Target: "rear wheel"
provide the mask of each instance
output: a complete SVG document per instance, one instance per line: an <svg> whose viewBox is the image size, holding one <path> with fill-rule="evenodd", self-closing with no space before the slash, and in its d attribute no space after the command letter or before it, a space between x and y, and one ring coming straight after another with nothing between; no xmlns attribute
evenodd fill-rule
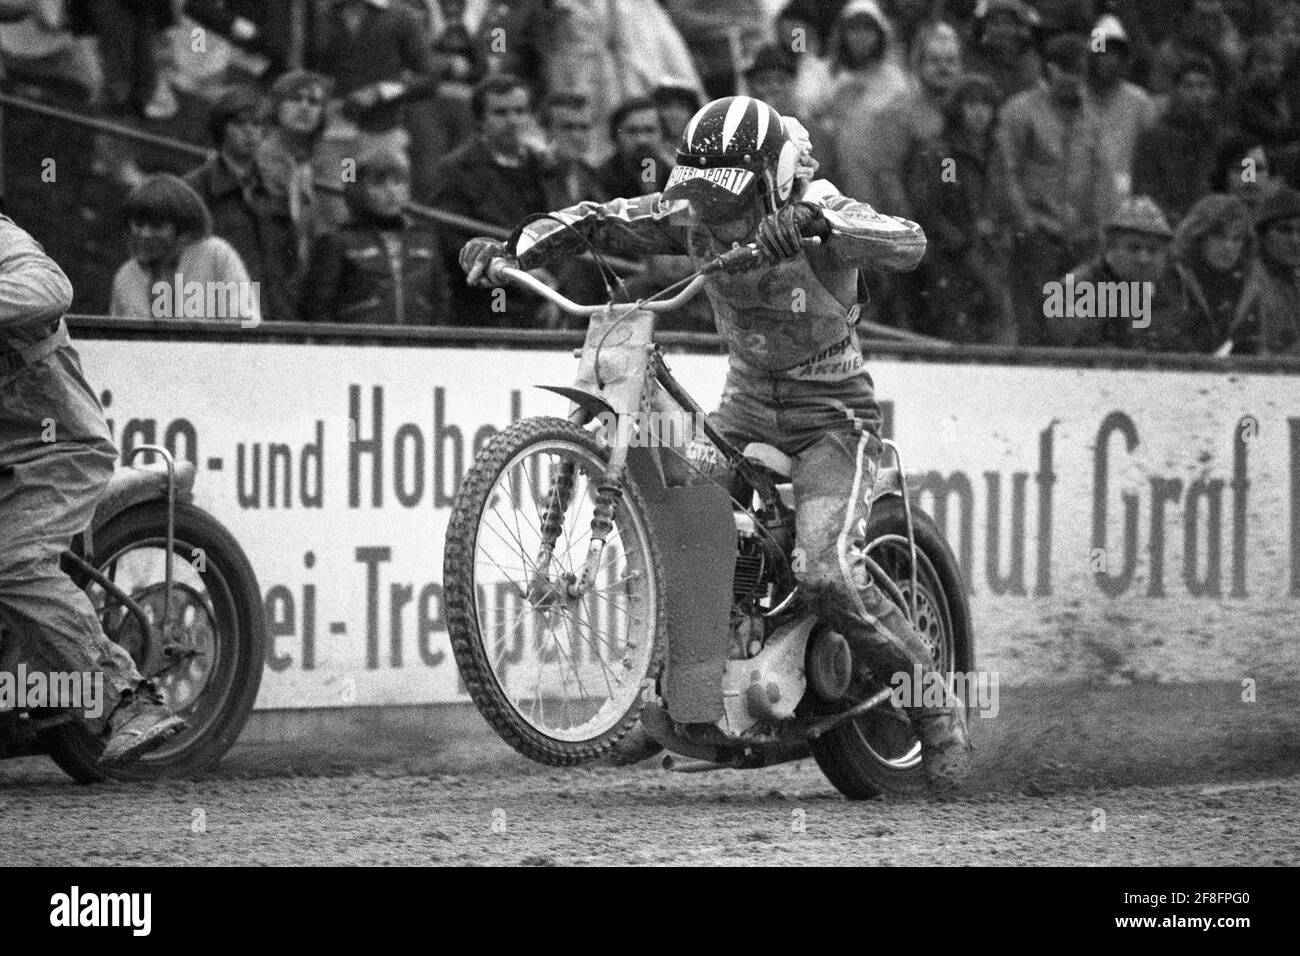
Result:
<svg viewBox="0 0 1300 956"><path fill-rule="evenodd" d="M153 624L168 618L164 634L154 627L146 628L108 591L93 581L86 588L107 636L129 652L143 676L154 678L167 705L187 721L186 729L146 756L125 766L105 767L98 762L104 742L79 723L61 725L44 734L47 752L64 771L81 783L105 779L144 780L201 773L216 764L239 736L260 688L266 636L260 592L253 569L239 544L221 524L201 509L185 503L176 503L172 595L168 610L164 568L167 534L166 503L149 501L114 516L94 535L95 554L90 562L137 602Z"/></svg>
<svg viewBox="0 0 1300 956"><path fill-rule="evenodd" d="M814 757L829 781L850 799L870 799L882 793L919 794L927 789L918 740L904 714L888 703L830 729L811 744ZM913 508L917 574L914 627L932 651L936 669L942 673L971 670L974 665L974 647L968 602L957 561L930 516ZM900 498L889 496L873 503L867 527L867 552L899 587L908 602L912 603L911 558L904 507ZM882 675L868 690L870 694L889 687L888 675Z"/></svg>
<svg viewBox="0 0 1300 956"><path fill-rule="evenodd" d="M591 524L609 453L592 434L561 418L537 418L520 422L496 436L482 451L458 493L446 537L444 594L450 639L464 684L482 715L506 742L530 759L548 765L570 765L592 760L609 751L635 724L643 704L642 687L657 677L664 642L663 571L642 500L635 486L624 483L593 587L584 594L573 593L591 544ZM557 522L552 558L542 568L543 524Z"/></svg>

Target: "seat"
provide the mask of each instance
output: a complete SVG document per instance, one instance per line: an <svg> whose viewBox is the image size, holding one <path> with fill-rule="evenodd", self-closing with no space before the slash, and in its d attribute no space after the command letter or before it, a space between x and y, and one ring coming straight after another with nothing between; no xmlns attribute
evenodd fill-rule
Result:
<svg viewBox="0 0 1300 956"><path fill-rule="evenodd" d="M747 458L754 460L775 474L779 481L790 481L794 459L773 446L763 443L750 443L745 446L742 453Z"/></svg>

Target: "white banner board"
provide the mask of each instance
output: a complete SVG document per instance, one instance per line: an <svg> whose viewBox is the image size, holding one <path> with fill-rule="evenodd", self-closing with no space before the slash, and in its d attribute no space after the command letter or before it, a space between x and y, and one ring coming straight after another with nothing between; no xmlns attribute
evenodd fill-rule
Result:
<svg viewBox="0 0 1300 956"><path fill-rule="evenodd" d="M1086 680L1125 681L1300 679L1300 376L1080 369L875 360L868 366L921 504L941 521L971 583L980 668L996 671L1007 684ZM578 363L565 351L79 340L87 377L102 392L117 442L124 447L159 441L196 462L196 497L242 541L259 576L273 637L259 708L426 703L463 699L442 620L441 583L443 536L453 495L477 448L516 418L567 412L565 401L532 385L571 383ZM669 365L706 409L715 406L726 370L722 356L675 355Z"/></svg>

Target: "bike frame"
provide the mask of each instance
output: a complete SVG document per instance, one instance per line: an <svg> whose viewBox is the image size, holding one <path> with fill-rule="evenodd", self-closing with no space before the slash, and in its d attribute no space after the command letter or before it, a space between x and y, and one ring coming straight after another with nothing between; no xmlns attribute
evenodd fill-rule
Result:
<svg viewBox="0 0 1300 956"><path fill-rule="evenodd" d="M583 348L574 354L582 360L574 387L541 386L576 403L569 420L583 426L604 412L615 416L616 425L621 416L653 408L655 385L698 422L705 436L720 451L730 468L758 494L764 510L775 511L782 501L770 471L753 461L716 429L710 417L672 374L653 338L655 314L682 306L702 289L705 275L698 273L677 296L659 301L644 300L626 305L580 306L522 270L501 265L489 272L495 280L510 279L555 303L572 315L590 318ZM570 597L579 597L593 586L626 478L630 446L621 440L625 429L616 427L606 470L599 485L588 553L580 576L566 587ZM542 544L536 559L536 572L529 597L542 599L551 558L572 491L574 465L565 463L555 481L542 522ZM911 562L910 601L870 555L862 555L866 568L910 620L915 621L917 585L916 548L911 508L899 450L893 441L883 442L894 454L899 493L903 500ZM768 613L775 614L786 606L788 599ZM602 366L602 351L613 353ZM771 534L753 514L764 534ZM609 341L621 327L622 337Z"/></svg>

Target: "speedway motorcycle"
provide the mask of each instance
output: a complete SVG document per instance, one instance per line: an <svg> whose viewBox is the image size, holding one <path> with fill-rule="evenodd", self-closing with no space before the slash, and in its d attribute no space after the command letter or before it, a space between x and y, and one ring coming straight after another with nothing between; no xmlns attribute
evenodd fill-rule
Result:
<svg viewBox="0 0 1300 956"><path fill-rule="evenodd" d="M771 445L732 446L672 374L653 338L655 314L679 307L700 291L705 275L757 254L750 245L726 252L687 279L637 303L582 306L497 259L488 274L527 289L590 321L574 387L546 387L574 403L568 418L538 417L518 422L482 448L455 500L445 544L444 599L451 643L465 687L485 719L515 750L544 765L575 765L607 755L638 721L667 752L664 767L683 771L760 767L811 755L833 785L851 799L924 790L920 745L885 676L855 669L848 642L808 610L799 592L789 458ZM973 670L975 649L968 603L956 559L932 520L911 505L897 447L887 440L895 466L878 471L863 539L865 567L929 645L940 673ZM672 428L675 421L698 423L692 429Z"/></svg>
<svg viewBox="0 0 1300 956"><path fill-rule="evenodd" d="M73 711L45 706L0 710L0 759L46 753L76 781L86 783L108 779L136 781L199 773L217 764L237 738L251 711L260 685L266 638L259 584L242 547L223 525L191 501L195 467L189 462L176 463L165 448L149 445L133 448L131 458L149 451L161 457L166 470L128 467L117 470L96 510L91 524L62 556L62 568L88 594L108 638L129 652L142 676L154 679L168 706L188 721L186 729L134 763L106 768L98 763L105 741ZM17 676L33 666L25 658L40 645L0 619L0 671Z"/></svg>

